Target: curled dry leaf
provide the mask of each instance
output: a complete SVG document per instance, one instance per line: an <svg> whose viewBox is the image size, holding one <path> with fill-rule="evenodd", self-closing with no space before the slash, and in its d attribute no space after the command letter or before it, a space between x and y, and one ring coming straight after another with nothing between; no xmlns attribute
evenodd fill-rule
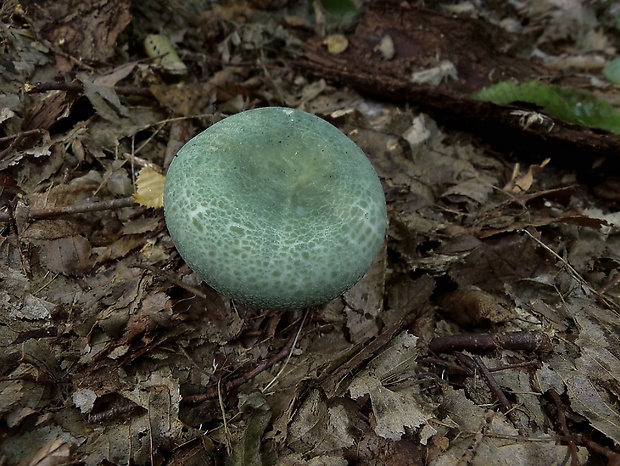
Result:
<svg viewBox="0 0 620 466"><path fill-rule="evenodd" d="M59 438L54 438L44 445L30 457L27 461L20 463L20 464L28 466L52 466L65 464L71 460L70 452L70 445L66 442Z"/></svg>
<svg viewBox="0 0 620 466"><path fill-rule="evenodd" d="M347 49L349 44L348 39L344 35L340 34L334 34L327 37L323 42L327 49L330 54L337 55L343 53Z"/></svg>
<svg viewBox="0 0 620 466"><path fill-rule="evenodd" d="M176 75L183 75L187 74L187 68L177 53L168 36L160 34L150 34L145 38L144 43L145 51L149 57L157 59L156 63L157 63L168 73Z"/></svg>
<svg viewBox="0 0 620 466"><path fill-rule="evenodd" d="M470 289L460 289L447 294L440 299L440 304L446 311L450 313L451 318L462 324L473 326L479 326L480 324L489 323L496 324L502 322L507 322L516 316L516 314L506 301L499 297L480 290Z"/></svg>
<svg viewBox="0 0 620 466"><path fill-rule="evenodd" d="M134 201L145 207L155 208L159 208L163 207L163 194L165 177L151 168L145 166L139 173L137 180L136 179L137 190L132 197Z"/></svg>
<svg viewBox="0 0 620 466"><path fill-rule="evenodd" d="M413 393L408 390L399 390L397 384L405 379L412 373L416 365L415 360L417 353L416 346L417 338L407 332L403 332L392 340L388 347L370 363L370 367L359 374L352 382L349 387L349 391L353 399L357 399L365 395L369 395L376 420L375 433L384 438L394 440L399 440L405 432L406 427L416 429L427 422L432 416L427 406Z"/></svg>

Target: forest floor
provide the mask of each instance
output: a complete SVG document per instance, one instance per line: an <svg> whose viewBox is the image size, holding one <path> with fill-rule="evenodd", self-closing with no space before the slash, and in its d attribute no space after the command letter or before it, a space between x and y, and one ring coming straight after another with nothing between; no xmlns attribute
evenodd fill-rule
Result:
<svg viewBox="0 0 620 466"><path fill-rule="evenodd" d="M129 0L6 2L0 8L0 396L0 465L113 464L220 465L287 465L620 464L620 212L619 93L605 69L620 48L620 8L610 1L430 2L379 0L369 2L272 0L133 2ZM311 112L333 123L365 151L380 177L387 200L389 225L386 244L364 278L341 297L316 308L286 312L249 308L208 288L183 262L169 237L158 195L149 196L150 180L161 195L160 178L176 153L192 136L229 115L261 106L288 106ZM567 101L553 96L550 108L517 96L500 105L473 99L474 92L510 79L563 86Z"/></svg>

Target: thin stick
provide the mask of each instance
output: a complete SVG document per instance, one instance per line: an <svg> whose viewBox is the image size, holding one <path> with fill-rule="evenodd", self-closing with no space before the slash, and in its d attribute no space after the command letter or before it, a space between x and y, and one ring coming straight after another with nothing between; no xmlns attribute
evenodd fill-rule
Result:
<svg viewBox="0 0 620 466"><path fill-rule="evenodd" d="M271 382L264 387L262 391L264 393L268 391L276 382L287 366L292 356L293 352L305 323L308 312L304 312L302 320L298 330L296 334L287 357L284 363L278 372L273 378Z"/></svg>
<svg viewBox="0 0 620 466"><path fill-rule="evenodd" d="M346 377L351 374L364 363L370 359L403 329L408 327L418 316L423 314L423 310L419 308L418 312L411 312L385 329L382 333L371 339L365 341L355 346L355 353L348 357L348 359L337 367L326 373L326 375L319 380L320 385L323 389L326 395L331 398L336 395Z"/></svg>
<svg viewBox="0 0 620 466"><path fill-rule="evenodd" d="M500 403L500 407L501 411L505 414L512 410L512 405L499 385L486 366L479 355L473 355L472 357L477 366L477 368L480 372L486 381L489 387Z"/></svg>
<svg viewBox="0 0 620 466"><path fill-rule="evenodd" d="M0 137L0 143L3 143L12 141L16 139L22 139L25 137L39 134L43 132L43 130L39 129L31 129L33 130L28 130L3 137Z"/></svg>
<svg viewBox="0 0 620 466"><path fill-rule="evenodd" d="M603 302L609 309L613 309L617 312L620 312L619 306L613 301L609 299L603 294L602 294L587 282L572 266L569 262L536 237L526 229L523 229L522 232L526 234L546 250L554 257L563 264L569 274L585 289L585 291L593 293L596 299Z"/></svg>
<svg viewBox="0 0 620 466"><path fill-rule="evenodd" d="M526 430L514 413L512 404L489 370L484 363L482 359L479 355L473 355L472 358L477 366L479 371L486 381L489 388L498 400L500 405L500 410L510 419L517 429L519 433L524 436L526 435Z"/></svg>
<svg viewBox="0 0 620 466"><path fill-rule="evenodd" d="M467 350L480 351L494 351L503 349L520 350L545 353L552 351L553 347L551 340L547 335L541 332L534 332L520 331L522 332L500 333L476 333L452 335L434 338L428 345L430 350L436 354L447 353L455 351Z"/></svg>
<svg viewBox="0 0 620 466"><path fill-rule="evenodd" d="M578 451L575 443L572 439L571 433L568 427L564 411L564 405L561 400L559 395L556 390L552 388L548 393L550 394L557 409L557 419L560 426L561 430L565 437L569 439L567 443L571 456L571 465L576 466L580 464L579 459Z"/></svg>
<svg viewBox="0 0 620 466"><path fill-rule="evenodd" d="M172 282L176 285L182 288L196 296L203 299L207 299L207 294L198 288L188 285L179 278L177 274L171 273L153 266L146 264L140 264L136 263L129 266L132 267L141 268L151 272L158 277L162 277L167 280Z"/></svg>
<svg viewBox="0 0 620 466"><path fill-rule="evenodd" d="M84 92L84 85L78 82L52 81L43 83L42 82L28 83L24 84L23 89L27 93L29 94L46 92L52 90L59 90L80 93ZM140 87L116 86L108 86L118 94L123 95L138 95L148 97L153 97L149 89Z"/></svg>
<svg viewBox="0 0 620 466"><path fill-rule="evenodd" d="M218 379L217 388L217 394L219 405L221 412L223 420L223 424L226 442L226 446L227 452L230 456L231 446L230 441L231 435L228 426L226 415L225 407L222 395L221 386L221 379Z"/></svg>
<svg viewBox="0 0 620 466"><path fill-rule="evenodd" d="M293 333L289 338L286 343L279 352L270 358L261 362L253 369L246 374L225 384L223 389L228 393L254 378L259 374L286 358L291 350L295 341L297 333ZM217 390L210 389L206 393L193 395L183 398L183 402L191 404L197 404L205 401L212 400L218 397Z"/></svg>
<svg viewBox="0 0 620 466"><path fill-rule="evenodd" d="M95 201L85 202L68 206L32 209L28 213L28 218L32 220L49 219L69 215L124 208L136 205L135 201L131 198L116 199L101 201ZM0 222L6 222L10 220L10 215L6 212L0 212Z"/></svg>

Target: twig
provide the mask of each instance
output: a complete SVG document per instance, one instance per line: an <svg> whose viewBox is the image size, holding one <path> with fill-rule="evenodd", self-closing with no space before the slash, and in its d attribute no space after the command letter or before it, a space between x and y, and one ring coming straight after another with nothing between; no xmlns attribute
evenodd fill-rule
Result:
<svg viewBox="0 0 620 466"><path fill-rule="evenodd" d="M514 332L501 334L487 333L477 333L456 335L434 338L429 344L429 349L434 353L438 354L464 350L477 351L482 351L486 352L504 349L532 351L537 352L550 352L552 349L552 344L550 339L546 334L538 332Z"/></svg>
<svg viewBox="0 0 620 466"><path fill-rule="evenodd" d="M442 380L443 378L443 373L447 371L448 373L466 376L472 376L473 372L467 367L460 366L460 365L449 362L438 357L429 357L418 360L419 364L424 365L432 365L441 367L445 368L442 371Z"/></svg>
<svg viewBox="0 0 620 466"><path fill-rule="evenodd" d="M0 143L3 143L11 141L16 140L15 142L17 142L22 139L28 136L33 135L39 134L43 132L43 130L39 129L31 129L33 130L29 130L23 131L15 134L9 135L11 136L0 137Z"/></svg>
<svg viewBox="0 0 620 466"><path fill-rule="evenodd" d="M591 451L604 456L607 458L607 466L620 466L620 454L617 453L605 446L603 446L591 440L582 435L581 440L586 447Z"/></svg>
<svg viewBox="0 0 620 466"><path fill-rule="evenodd" d="M552 249L526 229L520 230L532 239L551 254L554 258L561 262L570 274L583 286L587 288L592 289L588 282L575 270L569 262L558 254Z"/></svg>
<svg viewBox="0 0 620 466"><path fill-rule="evenodd" d="M296 340L297 332L291 334L286 343L279 352L268 359L261 362L253 369L246 374L231 381L226 383L223 388L224 392L228 393L256 377L257 375L273 366L287 357L291 351ZM218 398L218 389L212 389L203 394L198 394L182 398L184 403L192 404L196 404L211 400Z"/></svg>
<svg viewBox="0 0 620 466"><path fill-rule="evenodd" d="M571 455L571 466L579 466L580 464L578 457L578 451L575 443L572 439L571 433L568 427L564 411L564 406L561 400L559 395L555 389L551 388L549 392L557 409L557 419L561 430L565 437L568 438L567 444Z"/></svg>
<svg viewBox="0 0 620 466"><path fill-rule="evenodd" d="M422 311L412 312L386 329L373 340L363 342L357 346L362 348L344 363L340 364L332 373L328 372L325 378L320 381L321 386L328 397L333 397L336 393L342 381L347 375L351 373L367 360L373 357L373 355L389 342L392 338L404 328L408 327L419 316Z"/></svg>
<svg viewBox="0 0 620 466"><path fill-rule="evenodd" d="M68 206L32 209L28 213L28 219L33 220L47 219L70 215L92 212L116 209L130 207L136 205L132 198L123 198L101 201L88 201L81 203ZM11 217L9 213L5 212L0 212L0 222L5 222L9 221Z"/></svg>
<svg viewBox="0 0 620 466"><path fill-rule="evenodd" d="M42 129L35 129L21 132L13 135L2 138L1 142L12 141L4 150L0 151L0 161L2 161L9 153L15 149L18 144L22 142L25 138L32 135L44 133Z"/></svg>
<svg viewBox="0 0 620 466"><path fill-rule="evenodd" d="M221 385L221 379L219 379L217 385L217 396L220 409L223 421L224 432L227 453L229 456L232 448L231 443L231 433L228 426L224 401L222 396Z"/></svg>
<svg viewBox="0 0 620 466"><path fill-rule="evenodd" d="M489 370L484 363L479 355L473 355L472 359L475 363L477 369L486 381L489 387L500 403L500 407L501 411L505 414L512 410L512 403L508 399L503 391Z"/></svg>
<svg viewBox="0 0 620 466"><path fill-rule="evenodd" d="M597 290L597 293L603 295L616 286L620 284L620 274L618 274L612 279L606 283Z"/></svg>
<svg viewBox="0 0 620 466"><path fill-rule="evenodd" d="M42 82L28 83L24 84L23 89L27 94L30 94L46 92L52 90L59 90L79 93L83 93L85 89L83 84L79 82L51 81L53 82ZM147 97L152 97L151 91L147 88L124 86L113 86L112 88L118 95L137 95Z"/></svg>
<svg viewBox="0 0 620 466"><path fill-rule="evenodd" d="M120 415L132 412L141 408L140 406L132 402L127 401L127 402L98 413L93 414L89 414L88 419L88 423L94 424L113 419Z"/></svg>
<svg viewBox="0 0 620 466"><path fill-rule="evenodd" d="M153 426L151 420L153 411L151 409L151 396L152 392L149 390L148 397L147 422L148 424L149 446L150 464L155 464L153 457L154 451L153 430Z"/></svg>
<svg viewBox="0 0 620 466"><path fill-rule="evenodd" d="M500 403L500 409L512 422L518 430L519 434L525 436L526 434L526 430L514 413L512 404L506 396L504 392L482 360L480 356L474 354L473 360L490 389Z"/></svg>
<svg viewBox="0 0 620 466"><path fill-rule="evenodd" d="M275 384L287 366L293 353L292 350L296 345L305 323L308 314L309 313L305 312L298 330L296 333L294 340L291 346L291 350L288 355L284 363L278 372L273 378L271 382L266 385L262 390L263 394L264 393Z"/></svg>
<svg viewBox="0 0 620 466"><path fill-rule="evenodd" d="M203 299L207 299L207 294L197 288L192 286L185 283L174 274L146 264L133 264L129 266L132 267L142 268L151 272L157 276L161 276L196 296Z"/></svg>

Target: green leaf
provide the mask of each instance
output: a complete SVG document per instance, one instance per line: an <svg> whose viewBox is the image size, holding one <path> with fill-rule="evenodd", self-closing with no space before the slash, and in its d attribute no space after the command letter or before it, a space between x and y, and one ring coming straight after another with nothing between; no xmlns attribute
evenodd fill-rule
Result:
<svg viewBox="0 0 620 466"><path fill-rule="evenodd" d="M609 62L603 69L603 73L606 79L616 85L620 85L620 57L617 57Z"/></svg>
<svg viewBox="0 0 620 466"><path fill-rule="evenodd" d="M321 0L321 3L327 14L326 18L329 24L336 24L341 25L348 22L354 17L358 10L357 6L350 0Z"/></svg>
<svg viewBox="0 0 620 466"><path fill-rule="evenodd" d="M240 395L239 407L242 412L250 412L245 433L242 439L235 445L231 454L226 463L227 466L262 466L263 464L261 453L261 447L262 437L270 422L272 415L270 406L259 392L254 392L246 396Z"/></svg>
<svg viewBox="0 0 620 466"><path fill-rule="evenodd" d="M474 94L473 99L490 102L500 105L506 105L515 102L527 102L541 107L543 112L554 118L567 122L593 128L603 129L616 134L620 133L620 114L612 105L588 92L576 89L532 81L520 84L510 81L505 81L484 89Z"/></svg>

